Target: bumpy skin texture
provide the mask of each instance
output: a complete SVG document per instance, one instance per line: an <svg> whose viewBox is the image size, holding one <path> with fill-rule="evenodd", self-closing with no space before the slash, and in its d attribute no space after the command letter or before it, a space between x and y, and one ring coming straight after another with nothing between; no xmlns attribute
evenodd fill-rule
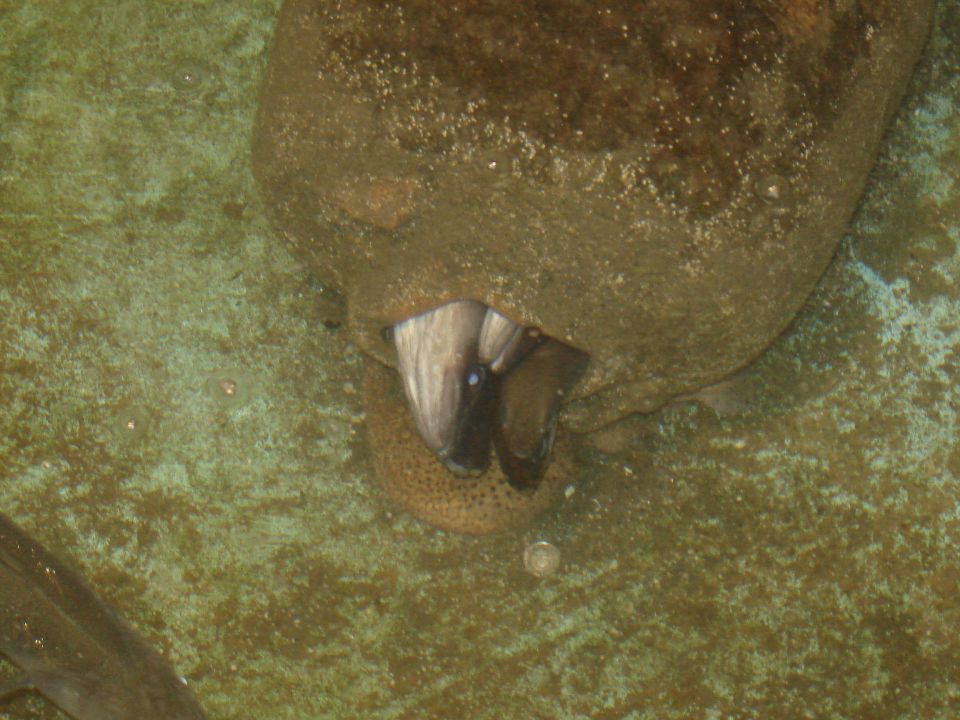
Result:
<svg viewBox="0 0 960 720"><path fill-rule="evenodd" d="M410 414L407 410L396 374L377 364L371 363L365 379L366 419L367 439L373 451L375 471L381 486L393 501L418 518L443 529L469 534L480 535L525 525L557 500L565 487L576 478L562 442L558 443L548 468L534 491L524 492L513 489L495 462L480 476L467 477L454 475L445 468L420 440Z"/></svg>
<svg viewBox="0 0 960 720"><path fill-rule="evenodd" d="M754 359L789 322L828 263L862 189L886 126L903 92L930 26L930 0L705 0L629 2L401 2L286 0L279 22L254 136L254 167L274 220L296 255L347 294L351 329L361 347L388 365L395 360L380 334L383 327L452 299L474 298L591 353L591 364L563 415L568 428L589 431L631 411L652 411L674 396L713 383Z"/></svg>

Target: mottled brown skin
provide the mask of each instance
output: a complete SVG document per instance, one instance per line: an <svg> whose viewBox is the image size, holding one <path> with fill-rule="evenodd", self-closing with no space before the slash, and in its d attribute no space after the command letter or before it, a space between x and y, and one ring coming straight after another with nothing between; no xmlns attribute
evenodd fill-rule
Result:
<svg viewBox="0 0 960 720"><path fill-rule="evenodd" d="M350 331L363 349L386 364L395 363L393 350L382 338L382 328L455 299L478 299L513 319L590 353L591 364L564 409L563 423L574 431L591 431L634 411L653 411L672 398L715 383L754 360L789 323L826 267L861 194L886 127L902 96L932 21L932 0L648 0L644 2L395 2L286 0L281 15L254 136L254 168L274 221L295 255L347 293Z"/></svg>
<svg viewBox="0 0 960 720"><path fill-rule="evenodd" d="M511 487L495 462L483 475L472 477L451 474L420 440L405 402L397 374L378 364L370 363L365 380L367 442L377 451L373 454L376 473L381 485L393 501L418 518L443 529L469 534L480 535L525 525L556 501L565 487L576 479L562 447L555 455L537 489L532 492L521 492Z"/></svg>

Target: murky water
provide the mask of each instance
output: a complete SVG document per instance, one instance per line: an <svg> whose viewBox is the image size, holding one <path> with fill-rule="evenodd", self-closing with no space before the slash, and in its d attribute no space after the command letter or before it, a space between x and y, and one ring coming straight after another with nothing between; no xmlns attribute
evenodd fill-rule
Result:
<svg viewBox="0 0 960 720"><path fill-rule="evenodd" d="M183 672L211 717L346 718L686 718L955 717L960 710L960 451L956 450L960 340L960 119L960 8L941 1L932 45L839 257L789 331L753 368L730 383L722 405L680 404L610 429L581 448L582 474L561 506L526 530L479 539L443 534L396 511L376 487L362 438L362 356L344 339L342 307L327 288L292 259L267 223L249 168L250 131L278 2L0 4L0 508L54 550L70 558ZM523 549L537 538L550 541L562 554L558 571L540 579L524 570ZM0 709L0 718L56 717L40 699L24 696Z"/></svg>

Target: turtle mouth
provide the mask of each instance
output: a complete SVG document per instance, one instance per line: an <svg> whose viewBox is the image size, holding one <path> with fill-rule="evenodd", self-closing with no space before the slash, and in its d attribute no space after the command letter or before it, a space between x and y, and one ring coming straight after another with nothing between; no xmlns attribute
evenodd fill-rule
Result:
<svg viewBox="0 0 960 720"><path fill-rule="evenodd" d="M542 333L539 328L520 325L480 302L465 300L450 302L389 327L396 350L405 393L420 436L429 449L455 474L476 475L488 470L494 452L509 483L520 491L535 491L549 462L562 400L587 368L588 354Z"/></svg>

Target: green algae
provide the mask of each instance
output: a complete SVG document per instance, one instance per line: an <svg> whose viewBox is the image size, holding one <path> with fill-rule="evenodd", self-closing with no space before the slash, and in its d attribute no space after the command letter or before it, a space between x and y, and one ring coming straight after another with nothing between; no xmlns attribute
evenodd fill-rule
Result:
<svg viewBox="0 0 960 720"><path fill-rule="evenodd" d="M960 565L960 453L957 449L960 359L958 128L957 4L942 2L930 51L841 254L792 328L734 387L748 400L733 416L690 403L630 420L607 453L583 450L583 474L564 506L526 531L475 540L437 532L396 512L374 486L360 435L363 412L357 393L363 361L341 334L336 303L289 257L265 220L249 171L249 134L277 3L3 3L0 31L0 507L51 548L73 560L175 663L213 717L341 718L688 718L955 717L960 707ZM224 407L209 396L206 380L224 367L256 377L256 389L240 407ZM562 570L540 581L522 570L523 545L543 536L562 549ZM150 416L147 432L134 438L115 432L116 417L133 406ZM0 709L2 718L55 717L37 698L22 698ZM181 89L184 67L200 80Z"/></svg>

